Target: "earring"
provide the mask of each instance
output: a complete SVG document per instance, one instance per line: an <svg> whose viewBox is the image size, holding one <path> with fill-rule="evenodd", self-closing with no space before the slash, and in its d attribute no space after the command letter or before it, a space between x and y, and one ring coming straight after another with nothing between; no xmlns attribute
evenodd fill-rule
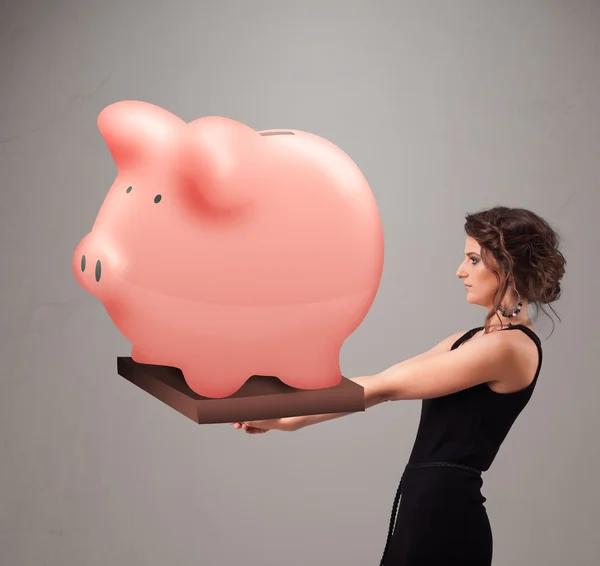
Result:
<svg viewBox="0 0 600 566"><path fill-rule="evenodd" d="M516 288L512 286L508 286L514 289L517 295L517 304L515 308L509 313L501 304L499 309L503 317L511 318L519 314L521 310L523 303L521 296L518 292Z"/></svg>

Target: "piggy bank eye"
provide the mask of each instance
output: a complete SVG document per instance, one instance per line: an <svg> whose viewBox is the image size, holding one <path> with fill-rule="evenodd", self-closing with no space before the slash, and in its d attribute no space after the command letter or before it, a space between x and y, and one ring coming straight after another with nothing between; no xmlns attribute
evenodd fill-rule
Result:
<svg viewBox="0 0 600 566"><path fill-rule="evenodd" d="M126 193L130 193L132 189L132 186L130 186L126 189Z"/></svg>
<svg viewBox="0 0 600 566"><path fill-rule="evenodd" d="M163 197L159 194L155 196L154 201L155 203L159 203Z"/></svg>

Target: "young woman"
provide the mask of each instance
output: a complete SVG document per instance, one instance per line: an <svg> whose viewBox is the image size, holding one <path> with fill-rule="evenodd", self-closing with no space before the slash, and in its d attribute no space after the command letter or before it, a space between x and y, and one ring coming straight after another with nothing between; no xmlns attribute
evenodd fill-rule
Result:
<svg viewBox="0 0 600 566"><path fill-rule="evenodd" d="M388 535L381 566L426 566L431 565L490 566L492 559L492 534L481 491L481 473L489 469L504 439L533 393L542 364L542 347L531 320L528 306L533 304L542 309L559 298L566 262L558 247L559 237L546 221L530 211L518 208L496 207L466 216L465 231L467 235L463 261L455 274L464 282L468 302L489 309L483 326L451 335L428 351L373 375L353 379L364 388L366 408L388 401L422 399L422 413L413 449L396 494ZM233 424L249 433L262 433L272 429L291 431L352 413L339 413L238 423Z"/></svg>

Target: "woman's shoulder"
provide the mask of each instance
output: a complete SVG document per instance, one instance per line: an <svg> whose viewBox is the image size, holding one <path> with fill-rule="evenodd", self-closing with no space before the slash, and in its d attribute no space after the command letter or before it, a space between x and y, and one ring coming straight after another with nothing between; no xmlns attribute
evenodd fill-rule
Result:
<svg viewBox="0 0 600 566"><path fill-rule="evenodd" d="M523 325L512 327L509 332L497 332L497 342L503 345L510 358L505 379L494 384L490 384L490 388L498 393L514 393L530 387L541 366L541 345L534 328ZM519 327L526 328L531 332L519 331Z"/></svg>

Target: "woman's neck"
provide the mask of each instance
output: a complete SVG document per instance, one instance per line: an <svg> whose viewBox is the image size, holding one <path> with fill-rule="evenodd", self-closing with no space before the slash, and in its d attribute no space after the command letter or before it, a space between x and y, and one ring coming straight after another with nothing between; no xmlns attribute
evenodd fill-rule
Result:
<svg viewBox="0 0 600 566"><path fill-rule="evenodd" d="M530 327L533 327L533 324L528 314L527 307L525 304L518 315L514 317L504 317L498 311L497 315L492 318L490 322L490 328L503 328L509 326L522 325ZM500 317L501 323L498 320Z"/></svg>

